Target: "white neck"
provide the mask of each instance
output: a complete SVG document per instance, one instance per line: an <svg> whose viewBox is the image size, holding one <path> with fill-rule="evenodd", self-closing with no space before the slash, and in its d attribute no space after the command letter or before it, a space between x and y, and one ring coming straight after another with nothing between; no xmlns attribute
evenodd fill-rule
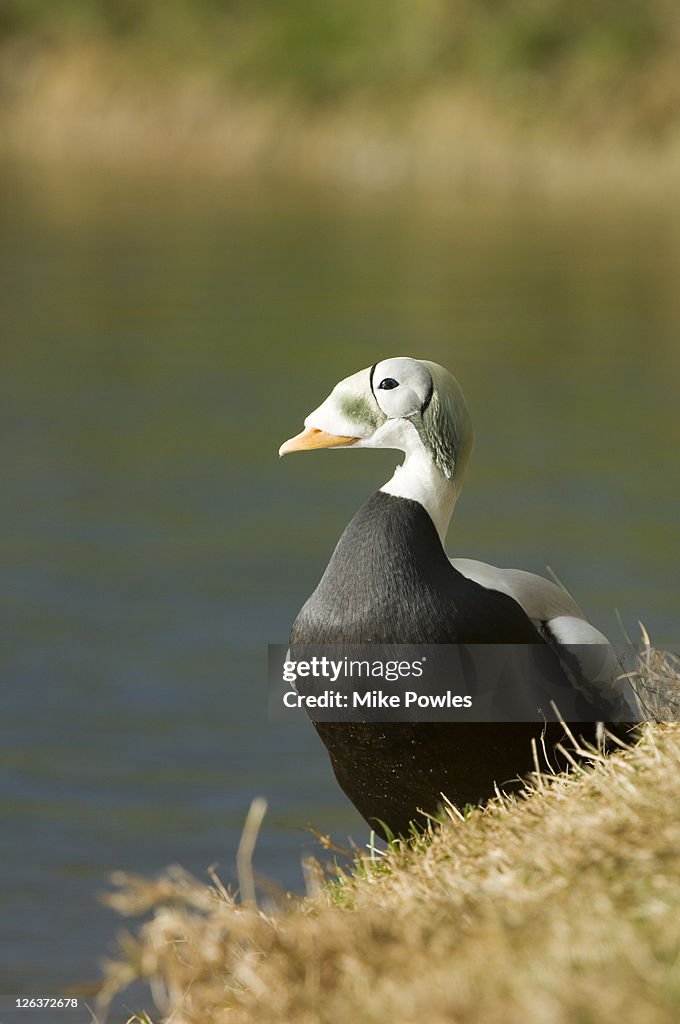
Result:
<svg viewBox="0 0 680 1024"><path fill-rule="evenodd" d="M455 505L460 492L460 486L455 479L448 479L437 469L428 453L422 449L409 452L403 464L396 468L394 475L380 490L398 497L407 498L419 502L429 514L443 544Z"/></svg>

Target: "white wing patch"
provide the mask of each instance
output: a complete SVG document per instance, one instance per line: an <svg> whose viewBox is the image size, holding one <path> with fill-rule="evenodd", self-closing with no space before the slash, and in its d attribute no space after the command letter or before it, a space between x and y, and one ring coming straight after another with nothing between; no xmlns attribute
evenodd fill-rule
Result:
<svg viewBox="0 0 680 1024"><path fill-rule="evenodd" d="M560 659L566 673L576 687L583 690L584 682L591 694L595 691L614 702L623 701L638 720L641 716L639 705L630 682L620 678L623 672L615 652L605 635L587 621L584 614L572 597L555 583L530 572L514 569L501 569L473 559L457 558L450 560L454 568L469 579L488 589L499 591L511 597L521 606L545 640L554 646L558 656L565 647ZM565 657L566 653L578 663L580 679L574 674L573 667Z"/></svg>
<svg viewBox="0 0 680 1024"><path fill-rule="evenodd" d="M476 560L462 558L450 559L453 566L466 577L486 588L503 592L517 601L537 627L543 622L547 622L559 618L572 619L576 622L584 623L598 636L590 641L583 639L582 630L578 630L579 639L571 640L575 643L593 642L598 643L607 642L603 635L588 623L584 614L571 596L555 583L530 572L514 569L501 569Z"/></svg>

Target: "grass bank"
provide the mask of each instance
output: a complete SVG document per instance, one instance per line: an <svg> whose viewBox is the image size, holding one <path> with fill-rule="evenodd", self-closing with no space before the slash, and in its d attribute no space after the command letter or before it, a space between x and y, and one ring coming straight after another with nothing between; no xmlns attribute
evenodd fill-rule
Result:
<svg viewBox="0 0 680 1024"><path fill-rule="evenodd" d="M218 885L209 887L175 868L156 881L120 875L111 902L124 914L151 913L150 921L124 942L124 956L109 968L108 993L141 978L149 983L159 1009L157 1019L178 1024L297 1021L301 1024L384 1024L384 1020L443 1022L594 1024L632 1020L653 1024L676 1024L680 1008L680 725L647 725L636 747L592 760L568 775L534 777L524 798L497 800L463 818L453 810L441 829L413 845L395 844L386 854L363 857L354 869L306 897L267 911L238 902Z"/></svg>
<svg viewBox="0 0 680 1024"><path fill-rule="evenodd" d="M382 188L406 184L428 189L565 192L608 189L670 195L680 176L680 17L670 0L606 0L596 5L566 0L532 4L511 0L496 3L384 2L333 4L302 0L223 5L210 0L51 0L6 0L0 11L0 154L7 158L242 177L289 177L340 186Z"/></svg>

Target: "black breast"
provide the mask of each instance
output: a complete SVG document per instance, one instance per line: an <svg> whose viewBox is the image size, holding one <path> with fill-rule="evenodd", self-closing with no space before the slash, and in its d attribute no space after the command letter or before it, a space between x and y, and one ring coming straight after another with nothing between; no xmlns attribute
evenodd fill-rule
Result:
<svg viewBox="0 0 680 1024"><path fill-rule="evenodd" d="M377 491L357 513L344 532L318 586L295 619L290 644L356 644L365 642L409 644L496 643L545 644L520 606L508 596L482 587L462 575L450 564L429 515L419 503ZM422 723L314 722L327 748L337 779L344 791L371 826L385 836L384 823L393 834L408 834L410 822L424 823L423 814L435 814L444 794L456 804L476 803L493 795L497 785L511 790L534 766L530 740L543 738L548 748L564 738L562 728L557 724L428 722ZM579 734L590 739L594 726L577 726ZM562 686L570 686L556 663Z"/></svg>
<svg viewBox="0 0 680 1024"><path fill-rule="evenodd" d="M430 516L418 502L377 491L348 524L317 587L294 622L290 641L294 643L542 643L541 638L520 606L507 595L485 589L458 572L449 562Z"/></svg>

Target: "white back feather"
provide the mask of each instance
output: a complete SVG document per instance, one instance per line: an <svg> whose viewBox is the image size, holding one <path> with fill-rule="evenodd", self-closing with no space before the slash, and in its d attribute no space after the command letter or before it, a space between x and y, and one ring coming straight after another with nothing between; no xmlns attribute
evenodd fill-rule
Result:
<svg viewBox="0 0 680 1024"><path fill-rule="evenodd" d="M623 701L638 721L643 717L638 700L629 681L621 679L623 670L614 650L605 635L587 621L584 614L570 594L553 582L530 572L513 569L501 569L473 559L457 558L449 561L463 575L482 586L508 595L520 605L544 639L554 646L559 657L562 646L577 660L582 677L591 692L595 690L610 699ZM575 686L580 685L565 660L561 659L565 671Z"/></svg>

